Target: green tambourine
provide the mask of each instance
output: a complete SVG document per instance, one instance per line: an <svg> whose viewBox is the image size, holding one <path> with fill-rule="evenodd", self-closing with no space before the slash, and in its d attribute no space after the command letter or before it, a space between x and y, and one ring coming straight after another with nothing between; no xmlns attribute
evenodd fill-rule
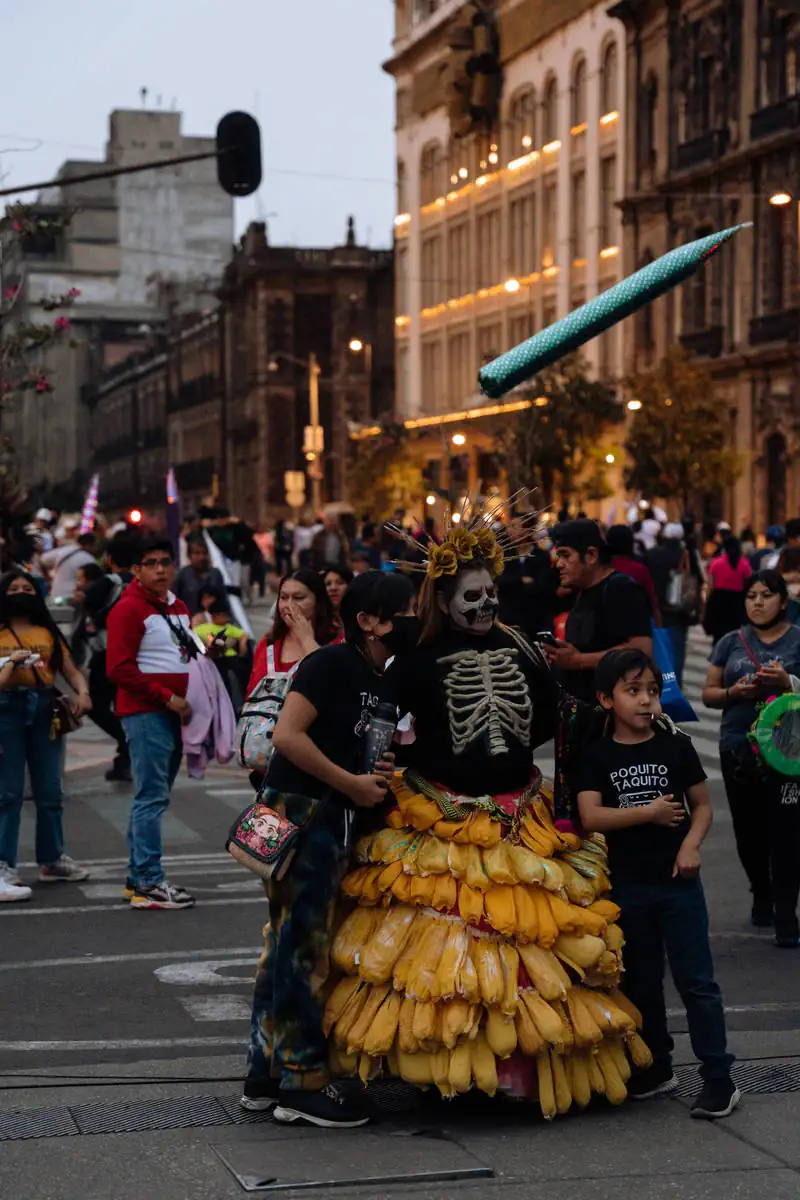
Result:
<svg viewBox="0 0 800 1200"><path fill-rule="evenodd" d="M764 706L759 714L753 727L752 735L757 751L767 767L784 776L793 777L800 776L800 757L791 757L779 748L774 739L774 731L784 716L790 712L800 711L800 694L787 693L779 696Z"/></svg>

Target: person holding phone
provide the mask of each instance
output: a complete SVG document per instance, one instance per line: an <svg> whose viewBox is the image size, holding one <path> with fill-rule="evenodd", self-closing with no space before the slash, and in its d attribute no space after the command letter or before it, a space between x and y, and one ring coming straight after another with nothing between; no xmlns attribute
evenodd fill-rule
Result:
<svg viewBox="0 0 800 1200"><path fill-rule="evenodd" d="M788 620L789 593L780 571L768 569L751 576L745 596L747 622L739 629L724 635L712 651L702 698L707 707L722 709L720 732L720 760L727 797L731 811L738 854L752 890L751 922L758 927L775 927L776 945L786 948L798 947L797 903L800 890L800 781L779 775L755 755L747 736L758 714L758 705L777 695L800 689L800 628Z"/></svg>

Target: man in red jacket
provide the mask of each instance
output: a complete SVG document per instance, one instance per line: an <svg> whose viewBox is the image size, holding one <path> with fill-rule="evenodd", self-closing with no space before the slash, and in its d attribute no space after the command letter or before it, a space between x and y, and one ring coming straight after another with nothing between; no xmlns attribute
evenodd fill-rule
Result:
<svg viewBox="0 0 800 1200"><path fill-rule="evenodd" d="M161 823L182 758L181 723L189 720L191 712L187 699L189 660L198 652L189 630L188 608L169 590L175 575L174 553L169 540L151 539L143 544L133 568L134 578L108 616L107 673L117 688L116 713L120 718L129 747L135 788L128 829L129 871L124 894L134 908L182 909L194 905L194 899L186 890L166 881L161 862Z"/></svg>

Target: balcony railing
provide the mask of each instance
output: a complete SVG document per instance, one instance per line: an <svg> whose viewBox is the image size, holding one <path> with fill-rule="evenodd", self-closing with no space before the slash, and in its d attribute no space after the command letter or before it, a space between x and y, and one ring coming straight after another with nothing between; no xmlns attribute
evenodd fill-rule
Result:
<svg viewBox="0 0 800 1200"><path fill-rule="evenodd" d="M681 337L681 344L687 352L706 357L717 357L721 354L723 345L723 326L715 326L693 332L684 333Z"/></svg>
<svg viewBox="0 0 800 1200"><path fill-rule="evenodd" d="M760 316L751 320L749 330L750 345L759 345L772 342L788 342L793 343L800 340L800 312L796 307Z"/></svg>
<svg viewBox="0 0 800 1200"><path fill-rule="evenodd" d="M678 145L676 166L678 170L684 170L710 162L724 155L728 149L729 139L729 132L727 127L711 130L701 136Z"/></svg>
<svg viewBox="0 0 800 1200"><path fill-rule="evenodd" d="M750 121L750 135L752 140L756 140L798 127L800 123L800 96L795 95L751 114Z"/></svg>
<svg viewBox="0 0 800 1200"><path fill-rule="evenodd" d="M214 374L208 373L193 380L181 383L176 394L170 398L169 407L171 411L178 411L199 405L213 398L220 387L220 382Z"/></svg>

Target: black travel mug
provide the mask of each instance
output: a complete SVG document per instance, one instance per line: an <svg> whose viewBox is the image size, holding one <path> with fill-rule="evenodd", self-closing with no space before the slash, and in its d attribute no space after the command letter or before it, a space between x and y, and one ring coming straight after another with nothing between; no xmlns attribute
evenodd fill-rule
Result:
<svg viewBox="0 0 800 1200"><path fill-rule="evenodd" d="M375 712L370 715L365 735L364 744L363 771L367 774L371 774L374 770L376 764L384 758L386 753L390 751L397 726L397 711L394 705L386 702L379 704Z"/></svg>

